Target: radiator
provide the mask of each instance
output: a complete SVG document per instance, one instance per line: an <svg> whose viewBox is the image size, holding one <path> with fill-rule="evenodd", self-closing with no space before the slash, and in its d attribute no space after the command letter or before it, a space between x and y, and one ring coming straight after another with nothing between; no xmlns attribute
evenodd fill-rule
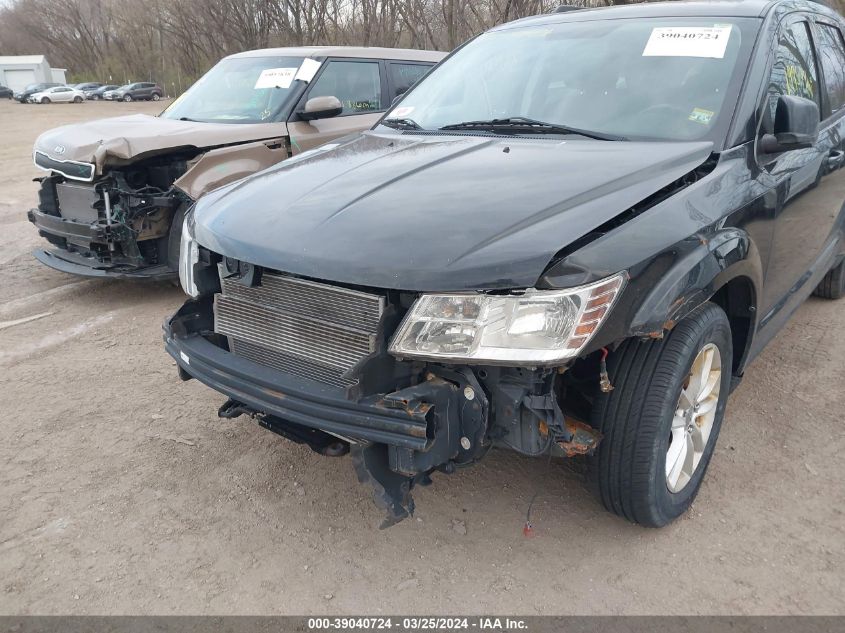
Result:
<svg viewBox="0 0 845 633"><path fill-rule="evenodd" d="M301 377L336 386L347 387L355 383L343 375L361 360L376 351L377 332L384 310L385 297L272 273L264 271L259 286L249 287L230 279L221 279L221 293L215 296L214 313L215 331L229 338L231 352L259 364Z"/></svg>

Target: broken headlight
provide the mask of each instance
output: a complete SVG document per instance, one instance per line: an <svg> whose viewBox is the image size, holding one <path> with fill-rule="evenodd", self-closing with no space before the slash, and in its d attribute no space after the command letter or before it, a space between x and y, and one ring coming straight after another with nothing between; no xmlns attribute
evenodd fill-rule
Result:
<svg viewBox="0 0 845 633"><path fill-rule="evenodd" d="M390 343L390 353L398 357L449 360L459 360L465 362L526 365L551 364L575 357L580 353L604 321L625 283L624 272L595 283L570 289L550 291L531 289L519 295L451 294L426 294L419 297L403 321Z"/></svg>
<svg viewBox="0 0 845 633"><path fill-rule="evenodd" d="M182 230L180 244L179 273L179 277L182 288L188 295L194 298L198 297L200 293L194 278L195 267L199 262L199 246L194 237L194 215L192 209L185 214Z"/></svg>

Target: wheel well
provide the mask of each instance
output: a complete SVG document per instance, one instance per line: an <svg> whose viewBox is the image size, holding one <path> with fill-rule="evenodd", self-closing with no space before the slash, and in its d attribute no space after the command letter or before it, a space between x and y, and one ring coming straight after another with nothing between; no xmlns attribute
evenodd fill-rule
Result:
<svg viewBox="0 0 845 633"><path fill-rule="evenodd" d="M709 300L721 307L727 315L731 325L734 354L733 359L733 374L739 375L745 361L751 340L756 306L756 298L753 283L748 277L741 276L732 279L718 289Z"/></svg>

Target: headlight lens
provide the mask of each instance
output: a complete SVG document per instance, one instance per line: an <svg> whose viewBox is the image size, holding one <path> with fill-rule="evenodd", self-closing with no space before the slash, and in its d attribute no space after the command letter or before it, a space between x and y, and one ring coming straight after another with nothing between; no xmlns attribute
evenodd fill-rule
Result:
<svg viewBox="0 0 845 633"><path fill-rule="evenodd" d="M190 296L195 298L199 296L199 291L195 282L194 275L194 267L199 261L199 246L194 237L194 215L191 209L185 216L182 229L180 244L179 275L181 285L184 291Z"/></svg>
<svg viewBox="0 0 845 633"><path fill-rule="evenodd" d="M625 282L624 272L595 283L571 289L550 291L531 289L520 295L449 294L421 296L408 313L391 341L390 353L399 357L464 361L474 363L515 364L520 365L553 364L577 356L599 328L609 313Z"/></svg>

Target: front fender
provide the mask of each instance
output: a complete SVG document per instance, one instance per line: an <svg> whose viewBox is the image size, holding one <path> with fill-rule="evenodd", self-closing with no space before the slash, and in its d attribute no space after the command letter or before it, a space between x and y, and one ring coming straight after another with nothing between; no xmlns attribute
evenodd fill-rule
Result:
<svg viewBox="0 0 845 633"><path fill-rule="evenodd" d="M206 152L187 172L174 182L175 186L196 201L207 192L267 168L289 157L289 147L286 137L220 148Z"/></svg>
<svg viewBox="0 0 845 633"><path fill-rule="evenodd" d="M728 282L739 277L745 277L752 283L755 298L762 281L762 265L759 252L746 232L733 228L720 231L708 239L700 239L698 245L679 257L660 279L655 282L636 307L628 328L631 336L659 337L701 304L709 299ZM757 308L752 305L747 307L752 314Z"/></svg>

